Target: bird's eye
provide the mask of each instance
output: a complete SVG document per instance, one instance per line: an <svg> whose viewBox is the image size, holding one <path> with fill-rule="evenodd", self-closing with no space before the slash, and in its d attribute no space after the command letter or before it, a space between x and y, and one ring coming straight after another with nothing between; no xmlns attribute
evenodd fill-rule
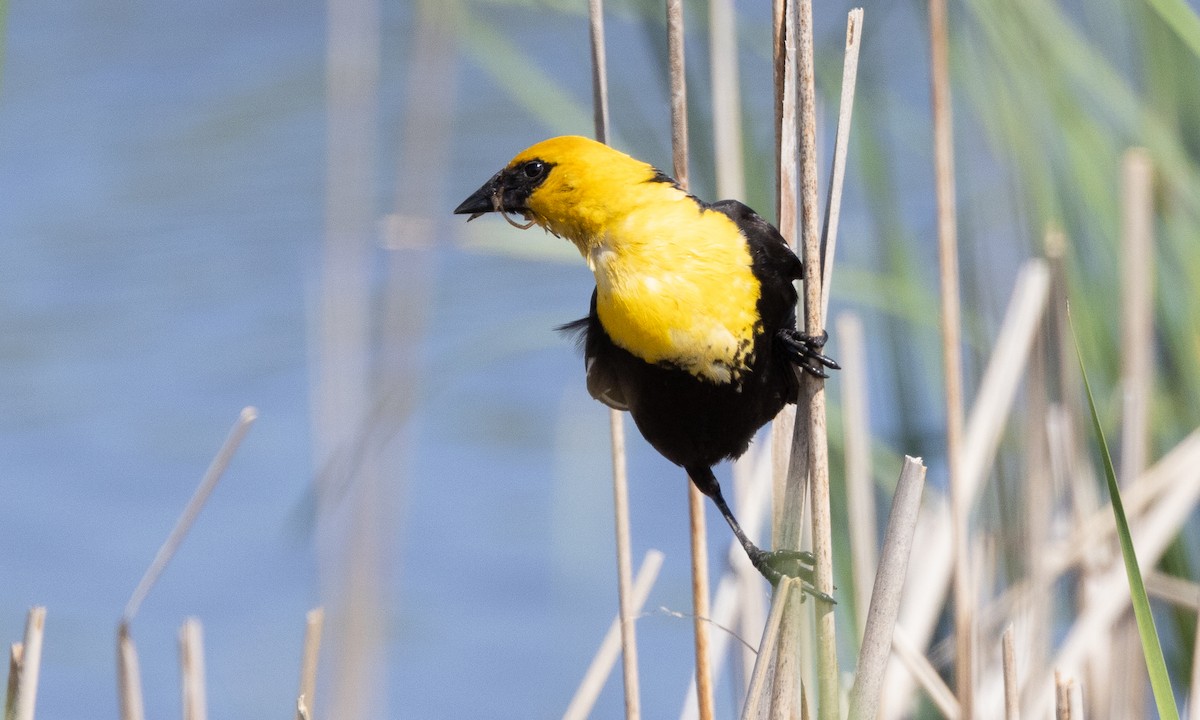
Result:
<svg viewBox="0 0 1200 720"><path fill-rule="evenodd" d="M534 160L524 164L522 169L525 176L530 179L536 179L542 176L546 171L547 167L545 163L539 160Z"/></svg>

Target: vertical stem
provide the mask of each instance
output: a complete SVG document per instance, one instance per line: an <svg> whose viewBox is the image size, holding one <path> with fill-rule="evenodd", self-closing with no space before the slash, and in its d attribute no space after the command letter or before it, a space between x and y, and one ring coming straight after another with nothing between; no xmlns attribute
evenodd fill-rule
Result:
<svg viewBox="0 0 1200 720"><path fill-rule="evenodd" d="M1019 720L1019 709L1020 699L1015 654L1014 629L1011 622L1002 634L1002 654L1003 660L1005 720Z"/></svg>
<svg viewBox="0 0 1200 720"><path fill-rule="evenodd" d="M904 465L896 489L887 527L879 569L875 579L862 647L859 654L855 682L851 690L849 716L853 720L873 720L877 715L880 692L893 641L894 630L904 584L925 481L926 468L919 458L905 457Z"/></svg>
<svg viewBox="0 0 1200 720"><path fill-rule="evenodd" d="M773 6L775 77L776 146L778 230L792 248L796 248L798 163L797 138L797 64L796 60L797 14L794 0L776 0ZM795 432L797 408L784 407L772 424L773 494L772 538L775 547L799 547L799 527L803 512L807 474L805 470L798 471L799 482L792 479L798 472L792 465L807 462L807 451L798 453L792 447ZM777 588L772 601L771 618L781 617L771 649L775 662L767 665L761 648L754 672L756 679L764 676L768 667L774 668L767 709L771 717L794 717L796 703L803 703L802 694L796 690L803 682L794 668L801 652L800 635L808 622L799 611L799 600L785 591L790 585ZM752 709L752 692L748 697L743 716Z"/></svg>
<svg viewBox="0 0 1200 720"><path fill-rule="evenodd" d="M797 207L797 117L796 14L793 0L774 0L774 23L777 203L778 230L792 248L796 249ZM785 532L785 519L792 511L798 517L803 514L803 491L798 509L787 501L787 480L796 408L787 404L772 423L773 495L772 537L775 544L782 544Z"/></svg>
<svg viewBox="0 0 1200 720"><path fill-rule="evenodd" d="M854 610L859 641L862 641L877 564L876 512L871 454L871 436L868 417L866 353L862 319L855 313L840 313L835 322L842 368L841 377L845 458L845 477L851 546L852 571L854 580Z"/></svg>
<svg viewBox="0 0 1200 720"><path fill-rule="evenodd" d="M693 483L688 482L691 547L692 580L696 665L697 697L701 720L711 720L715 711L709 663L709 632L708 623L709 594L703 497ZM670 85L671 127L674 176L682 188L688 189L688 144L683 9L681 0L666 0Z"/></svg>
<svg viewBox="0 0 1200 720"><path fill-rule="evenodd" d="M181 679L182 720L207 720L206 700L206 690L202 628L199 620L195 618L187 618L180 630L179 640Z"/></svg>
<svg viewBox="0 0 1200 720"><path fill-rule="evenodd" d="M634 615L638 611L635 606L631 558L631 543L628 494L623 419L619 411L610 408L610 430L612 447L615 530L617 546L619 617L625 709L627 720L635 720L640 717L640 688L638 672L638 659Z"/></svg>
<svg viewBox="0 0 1200 720"><path fill-rule="evenodd" d="M798 20L798 78L800 121L800 212L804 267L804 329L809 335L820 335L823 331L820 244L818 212L815 134L815 89L811 0L800 0ZM815 557L813 585L820 591L831 594L833 589L831 521L829 505L829 477L824 385L823 380L804 373L797 408L798 417L793 436L792 472L789 478L789 490L803 484L802 472L795 472L801 437L806 441L812 523L813 551ZM818 700L818 717L822 720L839 719L839 674L837 662L836 627L832 603L815 599Z"/></svg>
<svg viewBox="0 0 1200 720"><path fill-rule="evenodd" d="M696 662L696 694L700 720L712 720L715 716L715 704L710 655L709 619L710 615L709 584L705 521L705 498L692 482L688 482L689 523L691 543L694 647Z"/></svg>
<svg viewBox="0 0 1200 720"><path fill-rule="evenodd" d="M837 242L841 202L856 85L859 54L861 44L863 8L855 8L848 13L841 94L839 105L839 112L824 223L822 228L821 243L823 263L821 317L827 316L829 303L833 264Z"/></svg>
<svg viewBox="0 0 1200 720"><path fill-rule="evenodd" d="M686 190L689 186L688 177L688 142L684 40L684 29L682 0L667 0L666 5L668 41L668 57L670 81L670 95L671 129L674 175L678 183Z"/></svg>
<svg viewBox="0 0 1200 720"><path fill-rule="evenodd" d="M757 652L755 665L748 687L746 700L740 715L741 720L747 720L760 717L763 713L759 711L765 702L764 695L771 667L777 659L776 654L781 626L789 595L794 591L799 592L799 588L794 587L799 581L793 578L786 578L781 581Z"/></svg>
<svg viewBox="0 0 1200 720"><path fill-rule="evenodd" d="M33 720L40 672L40 668L46 613L45 606L34 606L28 613L22 648L20 667L20 674L15 703L15 720Z"/></svg>
<svg viewBox="0 0 1200 720"><path fill-rule="evenodd" d="M605 40L603 16L603 0L588 0L588 6L593 88L593 109L596 141L608 144L609 112L607 97L607 78Z"/></svg>
<svg viewBox="0 0 1200 720"><path fill-rule="evenodd" d="M118 665L118 692L120 720L144 720L144 708L139 665L136 648L131 638L129 623L123 620L118 627L117 657Z"/></svg>
<svg viewBox="0 0 1200 720"><path fill-rule="evenodd" d="M716 188L718 198L744 199L744 170L742 148L741 103L738 74L737 20L733 0L710 0L710 63L712 82L712 106L714 153L716 160Z"/></svg>
<svg viewBox="0 0 1200 720"><path fill-rule="evenodd" d="M306 717L296 720L313 720L315 709L315 694L319 655L324 619L324 610L321 606L308 612L306 616L306 625L303 643L302 658L298 698L298 706L303 705L307 710Z"/></svg>
<svg viewBox="0 0 1200 720"><path fill-rule="evenodd" d="M612 448L614 508L618 580L618 592L624 697L627 720L640 718L640 693L635 623L632 616L634 612L632 560L623 418L619 411L610 408L610 432ZM592 65L595 136L599 142L607 143L609 135L609 115L603 13L603 0L588 0Z"/></svg>
<svg viewBox="0 0 1200 720"><path fill-rule="evenodd" d="M1121 332L1122 387L1124 411L1122 431L1120 478L1124 488L1145 469L1149 431L1148 406L1152 389L1153 353L1153 229L1152 164L1145 149L1135 148L1126 152L1123 161L1122 196L1123 226L1122 237Z"/></svg>
<svg viewBox="0 0 1200 720"><path fill-rule="evenodd" d="M1122 418L1119 479L1123 489L1133 482L1146 467L1149 435L1149 405L1153 382L1153 229L1152 164L1146 149L1132 148L1125 153L1122 164L1121 309L1121 370ZM1142 672L1141 644L1132 614L1127 614L1114 628L1115 670L1111 710L1117 716L1134 716L1145 706L1145 684Z"/></svg>
<svg viewBox="0 0 1200 720"><path fill-rule="evenodd" d="M974 651L973 596L969 558L969 532L970 492L963 486L960 462L964 411L962 379L959 276L954 178L953 135L948 51L948 26L946 0L930 0L931 84L941 300L942 351L945 373L947 460L950 482L952 535L954 551L954 621L956 648L955 679L961 718L969 720L973 717L973 655Z"/></svg>
<svg viewBox="0 0 1200 720"><path fill-rule="evenodd" d="M381 476L381 446L365 439L364 419L368 418L375 390L372 386L373 313L372 272L378 234L377 181L381 9L379 0L326 0L326 134L325 221L316 336L314 392L312 406L314 456L318 467L354 447L353 483L347 482L345 495L331 491L342 473L325 474L318 492L318 563L324 596L329 598L329 616L335 648L329 687L329 705L342 717L367 717L378 712L373 706L381 696L388 583L384 582L385 512L390 485ZM343 504L334 509L334 497Z"/></svg>
<svg viewBox="0 0 1200 720"><path fill-rule="evenodd" d="M23 655L23 644L15 641L10 647L10 660L7 680L5 702L3 713L4 720L14 720L20 681Z"/></svg>

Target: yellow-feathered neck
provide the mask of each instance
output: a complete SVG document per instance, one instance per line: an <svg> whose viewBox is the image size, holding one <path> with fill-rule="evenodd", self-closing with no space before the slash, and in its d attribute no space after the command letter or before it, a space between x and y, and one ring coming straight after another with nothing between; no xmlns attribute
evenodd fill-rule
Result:
<svg viewBox="0 0 1200 720"><path fill-rule="evenodd" d="M685 194L669 182L655 181L662 177L654 167L601 143L580 136L564 136L543 141L518 154L508 165L512 169L537 158L552 165L546 178L530 195L526 203L537 223L548 230L573 242L585 258L599 237L626 214L648 204L689 202Z"/></svg>
<svg viewBox="0 0 1200 720"><path fill-rule="evenodd" d="M573 242L593 270L597 285L597 310L602 324L615 343L650 363L669 362L707 380L720 383L735 382L752 356L754 334L760 322L756 309L761 286L751 270L749 247L736 224L725 214L704 207L649 165L597 142L581 137L559 137L534 145L514 158L508 168L518 168L535 159L551 165L543 181L532 190L526 202L530 217L546 229Z"/></svg>

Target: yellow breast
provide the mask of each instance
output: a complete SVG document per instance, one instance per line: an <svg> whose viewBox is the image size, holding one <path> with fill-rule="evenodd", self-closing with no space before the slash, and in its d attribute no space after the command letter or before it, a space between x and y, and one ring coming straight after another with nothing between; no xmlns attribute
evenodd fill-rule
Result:
<svg viewBox="0 0 1200 720"><path fill-rule="evenodd" d="M633 211L589 248L587 258L597 281L597 313L613 342L650 363L670 362L702 378L719 383L735 382L750 359L758 318L759 282L752 272L749 248L731 219L716 211L702 211L694 201L679 194L679 201Z"/></svg>

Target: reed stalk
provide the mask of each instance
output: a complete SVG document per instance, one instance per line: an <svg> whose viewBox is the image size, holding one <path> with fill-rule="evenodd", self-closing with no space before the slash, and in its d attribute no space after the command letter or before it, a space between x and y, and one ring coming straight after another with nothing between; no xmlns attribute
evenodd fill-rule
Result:
<svg viewBox="0 0 1200 720"><path fill-rule="evenodd" d="M740 715L741 720L754 720L762 716L764 709L770 701L768 696L768 679L776 662L780 640L780 631L789 595L802 592L799 578L784 578L776 589L774 601L760 642L753 673L748 686L746 699Z"/></svg>
<svg viewBox="0 0 1200 720"><path fill-rule="evenodd" d="M741 100L738 73L737 15L733 0L710 0L709 5L710 61L714 155L716 159L716 191L718 197L744 200L745 190L742 144Z"/></svg>
<svg viewBox="0 0 1200 720"><path fill-rule="evenodd" d="M206 687L202 627L200 621L195 618L188 618L180 629L179 638L182 714L183 720L207 720L206 698Z"/></svg>
<svg viewBox="0 0 1200 720"><path fill-rule="evenodd" d="M20 642L13 642L10 647L10 659L7 679L3 720L14 720L16 711L16 705L19 689L24 645Z"/></svg>
<svg viewBox="0 0 1200 720"><path fill-rule="evenodd" d="M916 526L923 492L926 469L921 459L906 456L893 499L868 613L857 665L856 678L849 697L849 719L854 720L874 720L877 716L884 673L893 643L894 629L907 572L913 536Z"/></svg>
<svg viewBox="0 0 1200 720"><path fill-rule="evenodd" d="M1121 342L1120 347L1122 416L1119 479L1123 488L1134 481L1146 466L1149 440L1149 414L1153 388L1153 357L1154 347L1153 312L1153 229L1154 219L1151 160L1146 149L1132 148L1123 157L1121 198L1122 214L1121 250ZM1132 615L1127 615L1116 627L1113 642L1118 651L1112 656L1118 670L1114 674L1114 716L1135 717L1145 705L1145 686L1140 671L1142 666L1141 643Z"/></svg>
<svg viewBox="0 0 1200 720"><path fill-rule="evenodd" d="M969 559L969 536L970 493L964 485L961 463L962 437L964 423L957 221L954 179L953 130L950 88L948 26L946 0L929 0L932 106L940 282L942 346L946 411L947 465L949 469L952 540L954 551L953 593L954 601L954 626L956 642L955 675L958 702L964 720L973 718L974 612L975 596Z"/></svg>
<svg viewBox="0 0 1200 720"><path fill-rule="evenodd" d="M835 322L842 368L841 376L844 444L845 448L845 475L852 570L854 581L854 608L858 641L862 642L877 565L876 509L871 454L871 435L869 419L867 361L862 320L857 314L846 312L839 315Z"/></svg>
<svg viewBox="0 0 1200 720"><path fill-rule="evenodd" d="M119 623L117 637L118 693L120 720L144 720L144 705L137 651L131 636L129 622L123 620Z"/></svg>
<svg viewBox="0 0 1200 720"><path fill-rule="evenodd" d="M625 713L627 720L635 720L641 716L636 633L632 596L633 584L631 537L629 517L628 482L623 414L618 410L609 409L610 431L613 471L614 515L616 545L621 644ZM588 8L592 69L594 130L597 141L607 144L609 136L609 116L603 0L589 0Z"/></svg>
<svg viewBox="0 0 1200 720"><path fill-rule="evenodd" d="M863 8L855 8L848 13L840 102L833 157L821 236L822 275L821 318L827 317L831 290L833 263L836 253L842 194L843 189L857 79L857 75L863 25Z"/></svg>
<svg viewBox="0 0 1200 720"><path fill-rule="evenodd" d="M1018 688L1018 677L1016 663L1014 633L1013 624L1009 623L1002 635L1002 660L1004 684L1004 698L1005 720L1019 720L1020 695Z"/></svg>
<svg viewBox="0 0 1200 720"><path fill-rule="evenodd" d="M172 530L152 561L126 604L123 615L123 623L131 623L142 602L176 552L221 478L257 416L257 409L248 406L242 410L221 447L208 468Z"/></svg>
<svg viewBox="0 0 1200 720"><path fill-rule="evenodd" d="M42 606L34 606L28 613L23 642L19 653L14 652L11 657L15 657L19 654L19 662L15 663L19 669L15 692L6 706L11 704L13 720L33 720L35 711L40 672L40 667L46 615L46 608ZM11 681L11 668L14 663L10 662L10 683Z"/></svg>
<svg viewBox="0 0 1200 720"><path fill-rule="evenodd" d="M711 720L715 712L709 650L709 594L707 544L704 517L705 499L693 483L688 482L688 497L692 579L693 619L698 707L701 720ZM682 0L666 0L668 62L669 66L672 150L674 178L685 191L689 188L687 110L683 8Z"/></svg>
<svg viewBox="0 0 1200 720"><path fill-rule="evenodd" d="M323 607L317 607L307 612L302 651L302 656L297 704L297 720L312 720L315 704L316 683L325 613ZM302 707L304 717L300 717Z"/></svg>

